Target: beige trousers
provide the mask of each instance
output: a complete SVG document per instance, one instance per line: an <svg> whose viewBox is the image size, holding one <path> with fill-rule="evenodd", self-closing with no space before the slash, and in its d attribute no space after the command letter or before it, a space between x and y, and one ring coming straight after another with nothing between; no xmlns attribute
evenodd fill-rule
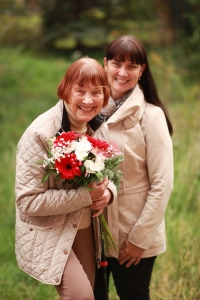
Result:
<svg viewBox="0 0 200 300"><path fill-rule="evenodd" d="M95 271L95 259L94 238L92 225L83 229L79 229L76 236L66 264L64 270L62 278L60 285L55 286L60 296L60 300L94 300L93 289L94 285Z"/></svg>

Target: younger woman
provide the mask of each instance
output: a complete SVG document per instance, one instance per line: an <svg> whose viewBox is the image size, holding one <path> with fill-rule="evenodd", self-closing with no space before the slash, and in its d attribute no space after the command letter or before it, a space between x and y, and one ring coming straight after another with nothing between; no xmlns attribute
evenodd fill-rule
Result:
<svg viewBox="0 0 200 300"><path fill-rule="evenodd" d="M165 228L164 215L173 186L173 159L171 135L173 131L171 123L167 112L158 95L155 83L152 76L148 62L146 52L142 44L135 37L125 35L116 39L108 46L104 60L104 65L110 86L111 96L107 107L103 108L98 118L107 122L110 141L115 141L125 158L120 167L123 172L123 176L118 193L118 200L107 208L107 221L112 234L119 248L120 253L118 258L113 250L107 253L108 265L108 276L112 273L119 300L150 300L149 289L152 271L156 256L166 251ZM101 277L102 279L101 269L96 272L95 295L95 300L103 300Z"/></svg>

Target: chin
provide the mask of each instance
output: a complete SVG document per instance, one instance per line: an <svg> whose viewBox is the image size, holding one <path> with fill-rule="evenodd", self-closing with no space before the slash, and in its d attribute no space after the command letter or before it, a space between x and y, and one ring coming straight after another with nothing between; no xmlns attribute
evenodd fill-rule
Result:
<svg viewBox="0 0 200 300"><path fill-rule="evenodd" d="M85 118L87 117L83 118L81 118L77 121L80 122L82 124L88 123L90 120L94 118L94 115L90 117Z"/></svg>

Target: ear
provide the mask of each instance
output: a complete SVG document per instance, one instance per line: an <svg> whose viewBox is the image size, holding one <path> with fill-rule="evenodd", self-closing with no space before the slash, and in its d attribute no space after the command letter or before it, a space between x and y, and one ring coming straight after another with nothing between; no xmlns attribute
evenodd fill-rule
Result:
<svg viewBox="0 0 200 300"><path fill-rule="evenodd" d="M104 68L106 71L107 73L107 59L108 58L104 57L103 62Z"/></svg>
<svg viewBox="0 0 200 300"><path fill-rule="evenodd" d="M141 77L146 67L146 64L142 64L141 67L140 73L139 77Z"/></svg>

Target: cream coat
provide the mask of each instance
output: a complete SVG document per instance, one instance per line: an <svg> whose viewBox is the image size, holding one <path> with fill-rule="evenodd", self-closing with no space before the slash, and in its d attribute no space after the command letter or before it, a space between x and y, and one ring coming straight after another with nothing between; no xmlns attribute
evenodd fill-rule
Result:
<svg viewBox="0 0 200 300"><path fill-rule="evenodd" d="M42 185L41 181L46 172L42 166L34 162L43 159L47 146L46 140L56 134L61 127L63 108L63 101L60 100L57 105L37 118L27 129L20 140L17 149L16 184L16 256L19 267L33 277L44 283L56 285L60 283L64 267L67 261L79 224L81 215L82 207L90 205L92 201L89 193L85 188L71 189L73 186L69 186L64 190L59 182L56 183L52 177ZM96 138L103 139L107 139L107 126L103 123L96 133L92 132ZM116 199L116 190L112 182L109 187L113 194Z"/></svg>
<svg viewBox="0 0 200 300"><path fill-rule="evenodd" d="M118 194L118 199L107 208L108 225L117 244L120 250L126 238L133 244L145 249L144 253L142 257L151 257L166 251L165 228L164 215L173 186L173 159L172 142L168 130L164 114L160 108L151 104L146 103L142 92L138 84L132 93L121 107L109 118L107 122L109 130L109 140L116 142L119 148L124 155L124 162L121 163L120 167L123 172L123 176ZM107 255L117 257L113 250Z"/></svg>

